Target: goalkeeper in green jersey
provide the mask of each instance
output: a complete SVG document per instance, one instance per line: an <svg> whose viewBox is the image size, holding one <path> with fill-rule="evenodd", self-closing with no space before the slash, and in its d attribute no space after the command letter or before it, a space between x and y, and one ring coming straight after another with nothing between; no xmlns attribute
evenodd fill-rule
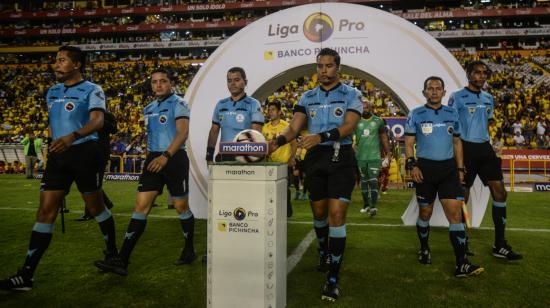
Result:
<svg viewBox="0 0 550 308"><path fill-rule="evenodd" d="M387 125L383 119L373 114L373 107L372 102L364 101L362 117L354 133L355 137L355 154L358 164L361 180L361 189L364 205L360 212L370 214L371 217L377 214L376 202L378 198L378 176L381 166L389 166L391 159L391 152L388 138L385 127ZM383 147L384 160L382 162L380 147L381 143Z"/></svg>

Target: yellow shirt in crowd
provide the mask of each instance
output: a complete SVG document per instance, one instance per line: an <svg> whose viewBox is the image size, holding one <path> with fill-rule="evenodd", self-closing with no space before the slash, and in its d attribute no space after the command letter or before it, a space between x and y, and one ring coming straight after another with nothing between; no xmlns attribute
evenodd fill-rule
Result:
<svg viewBox="0 0 550 308"><path fill-rule="evenodd" d="M278 124L273 126L271 122L269 122L262 127L262 133L266 138L268 142L276 138L280 134L282 133L285 128L289 125L285 120L280 120ZM291 156L291 148L290 144L286 144L278 149L269 156L269 161L287 163Z"/></svg>

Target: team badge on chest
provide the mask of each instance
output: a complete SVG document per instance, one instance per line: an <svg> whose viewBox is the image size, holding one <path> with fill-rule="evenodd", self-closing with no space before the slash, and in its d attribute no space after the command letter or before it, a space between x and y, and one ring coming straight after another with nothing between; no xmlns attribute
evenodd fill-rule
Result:
<svg viewBox="0 0 550 308"><path fill-rule="evenodd" d="M237 114L235 118L237 122L241 123L245 120L245 116L242 114Z"/></svg>
<svg viewBox="0 0 550 308"><path fill-rule="evenodd" d="M167 116L165 115L161 115L159 118L159 122L162 124L166 124L167 120Z"/></svg>
<svg viewBox="0 0 550 308"><path fill-rule="evenodd" d="M428 135L432 133L433 131L433 127L432 123L421 123L421 130L424 135Z"/></svg>
<svg viewBox="0 0 550 308"><path fill-rule="evenodd" d="M344 110L340 107L336 107L338 108L335 108L333 113L335 117L338 117L339 118L343 116L344 112Z"/></svg>
<svg viewBox="0 0 550 308"><path fill-rule="evenodd" d="M65 110L69 112L72 112L75 108L75 104L72 102L67 102L64 107Z"/></svg>

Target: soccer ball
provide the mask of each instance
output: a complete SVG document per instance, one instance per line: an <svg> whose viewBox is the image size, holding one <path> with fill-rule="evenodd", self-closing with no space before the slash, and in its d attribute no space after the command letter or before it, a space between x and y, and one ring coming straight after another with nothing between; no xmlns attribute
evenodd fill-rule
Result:
<svg viewBox="0 0 550 308"><path fill-rule="evenodd" d="M255 130L251 129L247 129L238 133L234 138L233 142L246 143L266 143L265 137L259 132ZM236 160L245 163L258 162L264 159L266 154L264 153L259 153L257 154L238 154L235 156Z"/></svg>

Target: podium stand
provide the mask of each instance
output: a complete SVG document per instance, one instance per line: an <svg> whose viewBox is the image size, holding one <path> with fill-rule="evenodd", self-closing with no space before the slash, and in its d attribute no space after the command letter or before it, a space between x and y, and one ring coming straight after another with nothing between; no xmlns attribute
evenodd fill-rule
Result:
<svg viewBox="0 0 550 308"><path fill-rule="evenodd" d="M286 307L286 219L287 165L279 163L266 163L246 164L235 162L223 162L209 165L208 204L207 293L207 307Z"/></svg>

